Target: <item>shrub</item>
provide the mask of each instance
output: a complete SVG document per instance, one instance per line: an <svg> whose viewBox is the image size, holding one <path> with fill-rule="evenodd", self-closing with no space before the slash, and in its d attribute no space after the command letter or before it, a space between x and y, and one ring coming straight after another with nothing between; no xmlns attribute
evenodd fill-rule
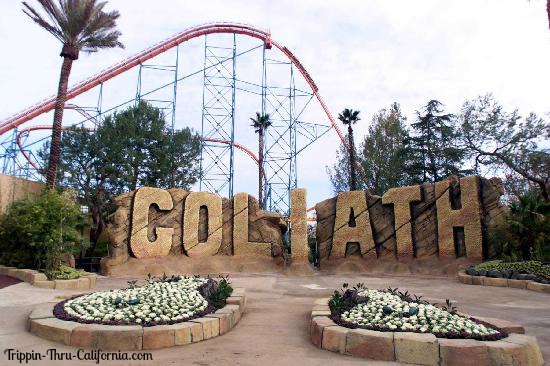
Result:
<svg viewBox="0 0 550 366"><path fill-rule="evenodd" d="M483 270L513 271L521 273L532 274L536 275L543 278L543 279L550 280L550 265L546 265L538 261L505 262L498 260L481 263L473 267L476 271Z"/></svg>
<svg viewBox="0 0 550 366"><path fill-rule="evenodd" d="M43 269L50 280L57 275L67 275L60 267L63 253L72 252L75 248L75 244L80 242L80 235L79 230L85 223L84 217L72 191L59 192L55 190L47 190L40 196L27 200L16 201L10 207L5 215L0 218L0 262L6 265L24 268Z"/></svg>
<svg viewBox="0 0 550 366"><path fill-rule="evenodd" d="M233 290L228 277L224 277L220 276L220 280L213 282L216 283L213 293L207 299L217 308L221 308L225 306L226 300L232 294Z"/></svg>
<svg viewBox="0 0 550 366"><path fill-rule="evenodd" d="M359 295L359 292L364 289L363 283L359 283L351 289L348 288L348 284L344 283L341 291L335 291L329 300L328 304L332 315L336 315L349 310L358 304L363 303L368 301L368 298Z"/></svg>
<svg viewBox="0 0 550 366"><path fill-rule="evenodd" d="M61 264L57 269L50 272L50 276L53 278L58 279L62 279L66 280L75 279L79 278L81 276L82 272L78 270L68 266Z"/></svg>
<svg viewBox="0 0 550 366"><path fill-rule="evenodd" d="M529 260L533 259L540 260L546 259L550 257L550 204L546 202L537 192L528 192L510 205L510 209L504 220L490 227L489 234L489 238L490 244L496 248L498 257L506 261Z"/></svg>

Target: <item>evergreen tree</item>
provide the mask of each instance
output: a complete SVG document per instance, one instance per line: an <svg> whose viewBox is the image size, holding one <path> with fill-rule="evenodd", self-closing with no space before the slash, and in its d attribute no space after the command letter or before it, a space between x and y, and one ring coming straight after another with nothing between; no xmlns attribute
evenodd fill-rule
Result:
<svg viewBox="0 0 550 366"><path fill-rule="evenodd" d="M389 109L383 109L374 115L363 144L363 148L362 165L365 172L368 187L374 194L381 195L386 191L391 188L415 183L408 174L406 167L410 164L411 154L411 150L409 146L409 135L405 124L406 118L402 114L400 107L398 103L393 103Z"/></svg>
<svg viewBox="0 0 550 366"><path fill-rule="evenodd" d="M348 150L342 142L336 154L336 162L332 168L326 167L327 173L329 177L332 184L334 193L336 194L341 192L350 191L350 169L349 154Z"/></svg>
<svg viewBox="0 0 550 366"><path fill-rule="evenodd" d="M454 119L454 115L445 113L443 104L436 100L431 100L422 108L422 112L417 111L417 121L411 125L413 129L413 134L410 140L413 158L408 166L408 173L413 177L413 181L418 183L425 182L434 182L442 179L450 175L464 175L471 174L471 170L462 170L463 163L466 157L466 151L459 147L459 137L453 125Z"/></svg>

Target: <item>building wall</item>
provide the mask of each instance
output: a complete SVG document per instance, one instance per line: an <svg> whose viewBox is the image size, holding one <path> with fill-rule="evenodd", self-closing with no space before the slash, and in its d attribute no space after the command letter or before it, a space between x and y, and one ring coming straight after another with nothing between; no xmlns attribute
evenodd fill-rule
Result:
<svg viewBox="0 0 550 366"><path fill-rule="evenodd" d="M15 200L28 199L35 196L41 192L44 187L44 183L24 179L8 175L0 174L0 215L6 212L8 208Z"/></svg>

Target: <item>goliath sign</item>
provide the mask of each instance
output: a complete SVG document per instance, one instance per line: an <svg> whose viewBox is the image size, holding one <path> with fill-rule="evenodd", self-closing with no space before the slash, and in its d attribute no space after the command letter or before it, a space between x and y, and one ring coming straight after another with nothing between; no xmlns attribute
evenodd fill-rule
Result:
<svg viewBox="0 0 550 366"><path fill-rule="evenodd" d="M107 274L121 274L207 271L272 270L283 264L307 263L308 253L306 192L303 188L291 191L291 215L287 220L277 213L260 210L256 199L245 193L239 193L229 200L207 192L189 192L179 189L164 189L144 187L114 199L118 209L109 219L108 229L110 240L109 256L102 260L102 271ZM484 243L484 231L491 220L502 212L503 208L499 202L501 192L497 181L476 177L452 178L438 183L389 189L382 197L371 195L363 191L343 192L316 205L317 219L316 236L321 264L344 259L353 254L366 260L384 257L402 260L425 257L481 259L489 250ZM291 262L285 250L285 234L290 229Z"/></svg>

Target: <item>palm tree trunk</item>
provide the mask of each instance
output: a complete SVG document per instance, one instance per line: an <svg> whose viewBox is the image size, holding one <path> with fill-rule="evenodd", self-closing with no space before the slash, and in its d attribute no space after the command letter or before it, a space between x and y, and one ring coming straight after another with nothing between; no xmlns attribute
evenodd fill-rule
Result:
<svg viewBox="0 0 550 366"><path fill-rule="evenodd" d="M356 178L355 154L354 141L353 134L353 130L350 123L348 127L348 132L349 146L350 152L349 150L350 168L350 191L353 191L357 189Z"/></svg>
<svg viewBox="0 0 550 366"><path fill-rule="evenodd" d="M61 150L61 141L62 121L68 85L68 81L72 66L73 60L69 57L65 56L63 59L58 88L58 92L55 106L54 117L51 140L49 160L46 180L47 187L52 188L56 185L57 168L59 163Z"/></svg>
<svg viewBox="0 0 550 366"><path fill-rule="evenodd" d="M258 134L259 138L259 162L258 160L259 166L259 179L258 183L259 191L258 198L259 196L259 204L261 209L265 208L264 207L263 202L263 179L262 181L263 175L263 130L261 127Z"/></svg>

